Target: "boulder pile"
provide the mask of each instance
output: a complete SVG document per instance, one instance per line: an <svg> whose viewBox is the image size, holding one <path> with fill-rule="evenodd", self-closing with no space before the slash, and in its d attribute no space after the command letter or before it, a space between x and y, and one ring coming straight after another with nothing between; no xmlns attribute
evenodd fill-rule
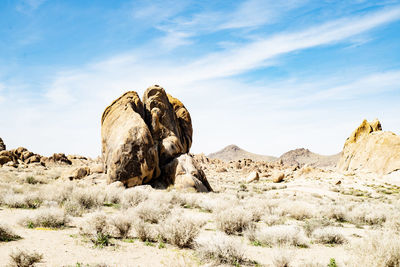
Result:
<svg viewBox="0 0 400 267"><path fill-rule="evenodd" d="M192 156L188 154L192 143L192 124L189 112L179 100L166 93L162 87L155 85L150 87L145 91L142 102L137 93L132 91L127 92L117 99L105 109L101 120L102 154L104 165L104 170L107 175L109 183L120 181L127 187L145 184L151 184L161 187L166 187L173 184L177 188L192 188L201 192L212 191L203 172L193 161Z"/></svg>
<svg viewBox="0 0 400 267"><path fill-rule="evenodd" d="M6 146L3 141L1 137L0 140L0 152L4 150L6 150Z"/></svg>
<svg viewBox="0 0 400 267"><path fill-rule="evenodd" d="M388 174L397 170L400 170L400 137L391 132L386 132L382 131L381 123L377 119L371 122L364 120L361 124L350 136L346 141L344 145L343 152L338 164L338 169L342 171L354 171L361 170L381 174Z"/></svg>

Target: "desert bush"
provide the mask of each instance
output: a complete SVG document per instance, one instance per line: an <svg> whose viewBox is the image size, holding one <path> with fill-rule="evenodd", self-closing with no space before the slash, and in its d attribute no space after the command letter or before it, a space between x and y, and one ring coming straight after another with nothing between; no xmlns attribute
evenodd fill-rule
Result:
<svg viewBox="0 0 400 267"><path fill-rule="evenodd" d="M250 228L253 223L253 216L251 212L247 210L240 206L237 206L221 211L217 213L216 218L217 227L221 230L227 234L236 234L241 233L247 229Z"/></svg>
<svg viewBox="0 0 400 267"><path fill-rule="evenodd" d="M158 233L152 225L139 218L133 219L132 226L135 231L136 237L140 239L142 241L156 241Z"/></svg>
<svg viewBox="0 0 400 267"><path fill-rule="evenodd" d="M72 203L76 203L78 205L84 210L88 210L102 206L104 202L104 195L98 190L94 187L91 187L87 188L75 188L72 192L70 200Z"/></svg>
<svg viewBox="0 0 400 267"><path fill-rule="evenodd" d="M65 227L69 221L68 217L67 216L63 210L56 208L45 208L47 209L42 209L35 211L35 213L22 219L21 224L25 226L26 227L32 228L37 227L41 227L58 228Z"/></svg>
<svg viewBox="0 0 400 267"><path fill-rule="evenodd" d="M0 224L0 242L7 242L17 240L21 238L21 237L14 233L8 226Z"/></svg>
<svg viewBox="0 0 400 267"><path fill-rule="evenodd" d="M324 218L319 218L321 219L315 218L311 218L313 219L308 219L303 222L302 227L305 233L309 238L315 230L319 228L320 228L331 225L331 222L328 220Z"/></svg>
<svg viewBox="0 0 400 267"><path fill-rule="evenodd" d="M257 242L265 246L269 246L271 247L275 245L282 246L287 246L292 245L290 246L308 247L308 242L300 228L295 226L285 225L277 225L272 227L251 229L245 234L251 242Z"/></svg>
<svg viewBox="0 0 400 267"><path fill-rule="evenodd" d="M363 203L363 204L352 207L350 211L347 213L346 217L346 221L348 221L356 224L377 225L382 225L386 220L386 214L389 213L387 207L383 206L372 205L365 203Z"/></svg>
<svg viewBox="0 0 400 267"><path fill-rule="evenodd" d="M331 227L325 227L327 228L323 228L315 230L312 234L312 236L315 242L325 244L342 244L347 242L346 238L336 229Z"/></svg>
<svg viewBox="0 0 400 267"><path fill-rule="evenodd" d="M122 197L124 194L125 189L126 188L113 185L109 185L105 190L106 190L105 201L107 203L116 204L120 204L122 201Z"/></svg>
<svg viewBox="0 0 400 267"><path fill-rule="evenodd" d="M34 209L40 207L43 201L43 198L36 193L18 194L14 194L10 192L8 194L3 197L3 204L11 208L29 208Z"/></svg>
<svg viewBox="0 0 400 267"><path fill-rule="evenodd" d="M11 260L11 264L12 266L23 267L30 267L35 266L35 264L40 262L43 258L43 255L36 252L31 252L20 250L19 250L12 252L10 255Z"/></svg>
<svg viewBox="0 0 400 267"><path fill-rule="evenodd" d="M348 264L348 266L358 266L381 267L395 267L400 266L400 236L393 232L388 231L384 232L380 232L369 235L368 237L352 245L351 247L353 251L352 258Z"/></svg>
<svg viewBox="0 0 400 267"><path fill-rule="evenodd" d="M122 238L126 238L128 235L132 227L132 219L128 216L122 214L118 214L113 217L110 222L110 225L115 228L117 232L117 236Z"/></svg>
<svg viewBox="0 0 400 267"><path fill-rule="evenodd" d="M265 214L267 215L263 215L261 218L262 221L269 226L283 224L285 222L285 218L274 214Z"/></svg>
<svg viewBox="0 0 400 267"><path fill-rule="evenodd" d="M151 200L140 203L135 209L135 212L138 217L143 220L147 222L153 223L157 223L161 221L167 217L170 212L170 208L167 204L163 203L159 203L155 201Z"/></svg>
<svg viewBox="0 0 400 267"><path fill-rule="evenodd" d="M227 235L221 232L218 232L211 236L199 236L196 240L196 250L199 254L204 260L212 260L219 264L231 264L238 265L244 263L248 261L245 255L245 250L243 244L239 241L234 238Z"/></svg>
<svg viewBox="0 0 400 267"><path fill-rule="evenodd" d="M330 219L333 219L339 222L344 222L346 221L347 213L348 212L345 206L331 206L324 209L323 208L324 214L325 216Z"/></svg>
<svg viewBox="0 0 400 267"><path fill-rule="evenodd" d="M280 249L282 250L275 251L273 254L273 260L272 258L273 266L276 267L288 267L292 266L291 263L293 259L294 255L293 251L286 249Z"/></svg>
<svg viewBox="0 0 400 267"><path fill-rule="evenodd" d="M96 212L89 215L80 227L80 233L83 235L88 236L95 246L101 247L106 246L110 244L109 240L111 236L110 235L110 228L107 219L106 215L101 212Z"/></svg>
<svg viewBox="0 0 400 267"><path fill-rule="evenodd" d="M297 220L302 220L311 218L315 216L316 214L316 207L307 202L301 201L284 201L280 206L280 207L284 212L288 214L293 218Z"/></svg>
<svg viewBox="0 0 400 267"><path fill-rule="evenodd" d="M181 248L188 247L192 247L193 241L197 236L200 230L201 224L196 220L191 219L187 216L181 216L178 214L173 214L168 217L162 224L160 231L161 237L169 243L177 246Z"/></svg>
<svg viewBox="0 0 400 267"><path fill-rule="evenodd" d="M123 192L122 199L122 206L125 208L134 207L138 205L139 203L143 202L148 199L148 192L145 191L145 190L135 187L127 189Z"/></svg>

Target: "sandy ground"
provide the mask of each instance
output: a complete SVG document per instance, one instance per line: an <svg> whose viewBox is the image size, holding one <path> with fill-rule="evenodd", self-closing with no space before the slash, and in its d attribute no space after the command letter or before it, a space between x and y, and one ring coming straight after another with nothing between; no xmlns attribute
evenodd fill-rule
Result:
<svg viewBox="0 0 400 267"><path fill-rule="evenodd" d="M283 167L277 169L287 174L285 181L278 184L272 183L270 175L272 171L265 168L260 171L261 181L248 184L244 182L252 167L245 169L234 169L232 164L225 165L226 172L219 171L221 164L212 163L202 163L211 186L217 191L209 195L211 199L221 202L225 199L236 198L245 203L246 199L260 201L252 203L257 207L275 201L295 210L297 204L310 203L311 213L319 213L330 205L348 203L356 206L365 203L374 207L380 203L391 205L398 202L400 192L396 186L400 184L400 174L396 173L385 177L378 177L372 174L340 174L334 171L314 169L294 171ZM17 234L23 238L18 241L0 242L0 266L8 266L10 252L20 249L39 252L45 258L36 266L91 266L102 264L106 266L194 266L218 264L200 258L195 249L181 249L167 243L165 248L158 248L157 243L148 244L134 238L128 240L112 239L113 245L102 248L95 247L91 241L81 235L78 226L83 222L85 217L73 217L66 228L59 229L39 228L29 229L19 223L22 218L35 211L34 209L11 208L4 204L0 206L0 223L8 225ZM313 266L309 263L322 264L317 266L326 266L333 257L340 266L346 266L352 255L352 245L376 231L380 231L383 226L363 225L352 222L336 222L331 225L347 239L346 244L319 244L310 239L308 248L288 246L255 246L244 235L232 235L244 245L245 254L253 263L242 264L252 266L275 266L274 259L283 255L290 259L292 266ZM33 175L51 184L54 176L60 176L59 181L68 167L52 169L34 168L20 168L2 167L0 173L2 195L8 190L20 191L39 190L44 185L26 185L23 180L29 175ZM215 222L216 214L195 209L182 209L184 213L202 216L207 222L199 235L209 235L219 230ZM305 220L294 218L287 212L281 215L285 225L302 225ZM104 185L104 177L99 175L86 178L88 184ZM108 215L123 210L106 207L100 209ZM400 207L396 204L387 214L388 219ZM259 227L267 227L263 221L255 222ZM44 195L52 192L40 191ZM261 169L255 162L254 168ZM166 190L164 194L172 194ZM208 196L201 194L203 198Z"/></svg>

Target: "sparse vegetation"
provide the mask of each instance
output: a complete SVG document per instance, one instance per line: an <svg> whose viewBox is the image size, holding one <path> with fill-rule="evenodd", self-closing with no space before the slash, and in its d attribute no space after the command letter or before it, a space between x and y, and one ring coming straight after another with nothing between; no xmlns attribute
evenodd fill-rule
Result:
<svg viewBox="0 0 400 267"><path fill-rule="evenodd" d="M216 216L216 222L219 229L227 234L236 234L241 233L246 230L250 228L253 222L253 217L251 213L243 207L239 206L238 207L234 207L218 212Z"/></svg>
<svg viewBox="0 0 400 267"><path fill-rule="evenodd" d="M4 225L0 224L0 242L5 242L14 241L20 239L21 239L21 237L13 232L9 227Z"/></svg>
<svg viewBox="0 0 400 267"><path fill-rule="evenodd" d="M67 216L63 210L56 208L50 208L46 209L42 209L35 211L35 213L22 219L21 224L28 228L43 227L54 228L58 228L65 227L69 221L68 217Z"/></svg>
<svg viewBox="0 0 400 267"><path fill-rule="evenodd" d="M10 254L11 261L11 265L13 266L20 267L30 267L35 266L37 262L38 263L43 259L43 255L36 252L30 252L22 250L16 250Z"/></svg>
<svg viewBox="0 0 400 267"><path fill-rule="evenodd" d="M197 236L199 232L200 228L200 223L192 219L187 216L180 216L176 214L170 216L167 220L162 223L160 234L164 240L165 240L169 243L177 246L183 248L192 246L194 240Z"/></svg>

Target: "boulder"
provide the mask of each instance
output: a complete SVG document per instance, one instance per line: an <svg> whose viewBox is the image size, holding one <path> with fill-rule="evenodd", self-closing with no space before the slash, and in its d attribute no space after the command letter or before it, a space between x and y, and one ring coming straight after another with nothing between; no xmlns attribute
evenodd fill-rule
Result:
<svg viewBox="0 0 400 267"><path fill-rule="evenodd" d="M130 187L149 182L153 177L159 175L158 159L157 148L153 142L152 135L143 118L144 114L143 105L136 92L129 91L116 100L104 111L101 122L102 151L105 173L107 174L109 183L120 181L126 186Z"/></svg>
<svg viewBox="0 0 400 267"><path fill-rule="evenodd" d="M0 156L0 165L3 165L11 161L13 161L12 158L11 158L7 156Z"/></svg>
<svg viewBox="0 0 400 267"><path fill-rule="evenodd" d="M260 180L259 179L259 173L256 171L252 172L251 172L247 178L246 181L246 183L250 183L256 181Z"/></svg>
<svg viewBox="0 0 400 267"><path fill-rule="evenodd" d="M273 173L272 177L272 181L275 183L279 183L283 181L285 177L285 174L282 172L277 172Z"/></svg>
<svg viewBox="0 0 400 267"><path fill-rule="evenodd" d="M176 189L185 190L192 189L201 192L208 192L212 191L212 189L208 182L204 173L196 164L192 157L188 154L184 154L174 159L172 162L171 162L163 167L162 171L163 175L161 181L165 187L173 184Z"/></svg>
<svg viewBox="0 0 400 267"><path fill-rule="evenodd" d="M185 153L188 153L190 146L181 141L191 139L191 133L189 138L185 138L172 104L171 104L165 91L162 87L156 85L150 87L145 91L143 99L144 105L145 120L150 129L154 142L158 150L160 165L164 165L178 156Z"/></svg>
<svg viewBox="0 0 400 267"><path fill-rule="evenodd" d="M79 167L72 171L71 175L69 176L70 180L77 179L81 179L89 175L90 173L91 172L89 167Z"/></svg>
<svg viewBox="0 0 400 267"><path fill-rule="evenodd" d="M1 137L0 140L0 151L2 151L6 150L6 146L3 141Z"/></svg>
<svg viewBox="0 0 400 267"><path fill-rule="evenodd" d="M64 153L55 153L52 156L48 157L41 157L40 162L45 165L71 165L72 163L66 156Z"/></svg>
<svg viewBox="0 0 400 267"><path fill-rule="evenodd" d="M345 142L342 154L338 164L338 169L341 171L363 171L375 173L383 175L388 174L397 170L400 170L400 137L391 132L386 132L382 131L381 123L377 120L370 122L364 120L361 124L350 136Z"/></svg>
<svg viewBox="0 0 400 267"><path fill-rule="evenodd" d="M157 85L149 87L145 92L142 103L136 92L127 92L105 109L101 120L102 150L102 155L104 170L108 178L108 183L119 181L128 187L151 183L154 186L167 187L172 184L179 188L191 188L203 192L212 190L203 172L193 159L188 153L192 143L192 126L190 114L183 104L177 99L167 94L162 87Z"/></svg>
<svg viewBox="0 0 400 267"><path fill-rule="evenodd" d="M25 163L30 164L35 163L39 163L41 160L41 156L36 154L35 154L31 156L25 160Z"/></svg>

